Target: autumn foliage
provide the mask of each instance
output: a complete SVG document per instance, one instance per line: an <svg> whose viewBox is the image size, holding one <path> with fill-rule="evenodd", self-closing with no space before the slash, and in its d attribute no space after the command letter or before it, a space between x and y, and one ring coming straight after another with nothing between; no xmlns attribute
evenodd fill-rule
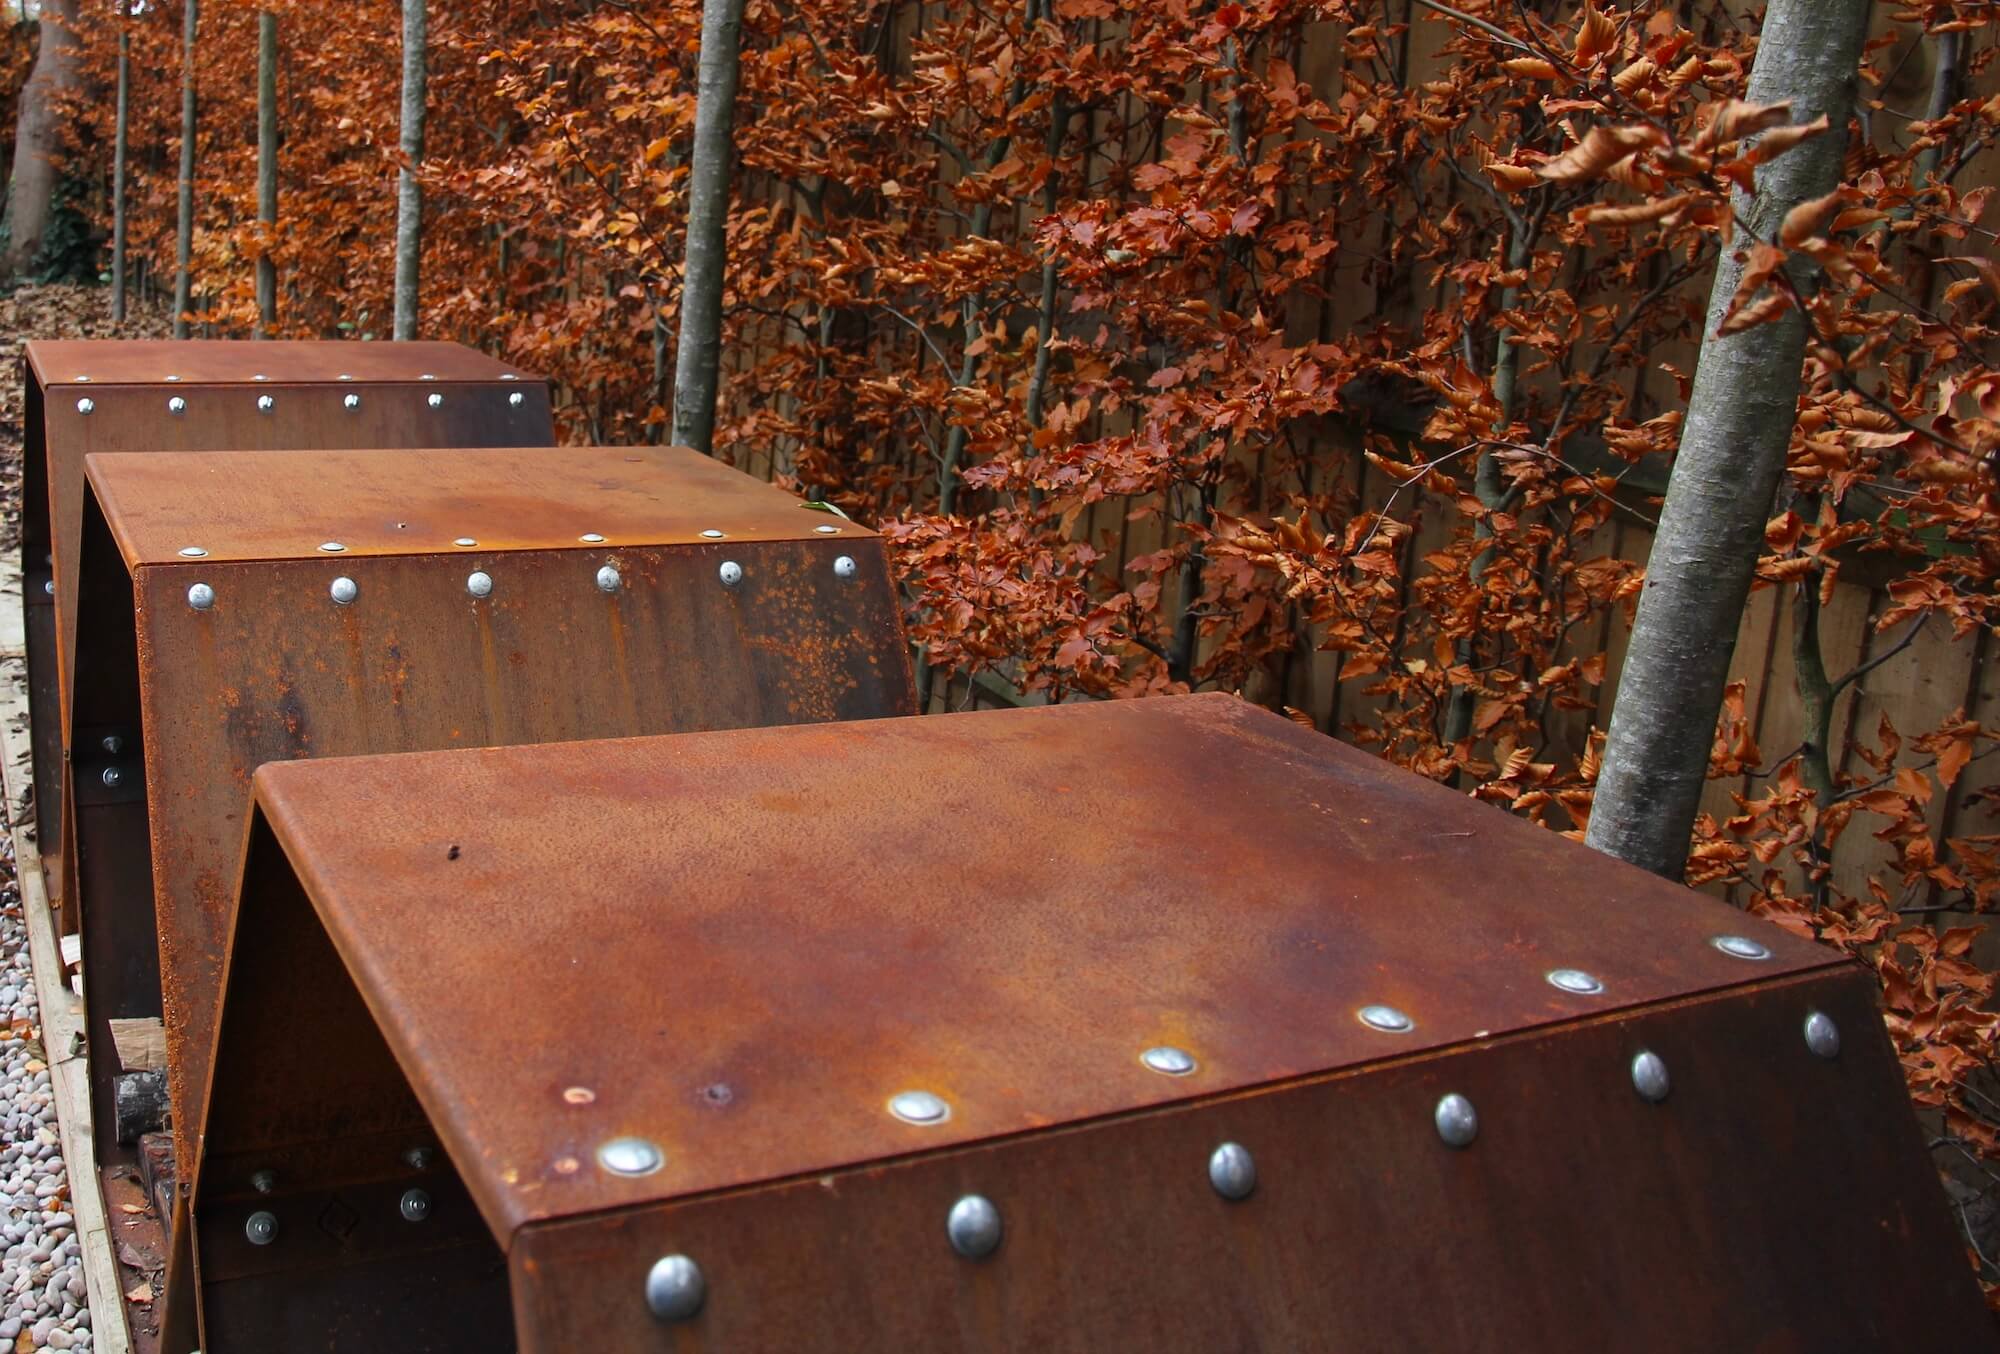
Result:
<svg viewBox="0 0 2000 1354"><path fill-rule="evenodd" d="M1994 726L1962 708L1922 728L1884 718L1847 736L1829 713L1922 633L1974 645L1989 669L2000 608L2000 372L1992 363L1999 284L1986 217L2000 113L1992 7L1924 0L1879 7L1855 126L1835 129L1741 101L1758 34L1752 6L1715 0L1595 5L1518 0L1032 0L1008 8L905 0L753 0L747 12L719 453L885 528L896 546L925 679L940 702L970 699L975 676L1051 700L1220 687L1285 707L1309 663L1352 698L1343 717L1293 714L1560 831L1587 818L1621 632L1643 580L1646 533L1676 440L1717 254L1745 250L1750 265L1726 329L1802 309L1812 334L1790 459L1758 576L1785 599L1797 699L1808 712L1800 747L1757 748L1736 689L1716 739L1714 774L1748 787L1700 824L1688 876L1795 930L1844 945L1880 972L1889 1020L1990 1282L2000 1142L1994 947L1978 930L2000 898ZM424 331L477 343L558 379L566 428L576 439L657 441L666 426L700 8L694 0L434 0ZM276 259L285 335L386 335L390 306L399 34L396 4L281 1L283 220L267 235L254 213L254 11L248 0L205 0L195 288L207 333L250 331L254 258ZM133 244L155 279L171 278L181 8L168 0L127 21L135 52ZM1844 184L1760 236L1730 197L1806 137L1848 137ZM1886 595L1856 671L1824 671L1818 622L1846 586ZM107 183L110 100L81 106L72 172ZM111 87L117 5L87 0L96 89ZM1835 865L1864 836L1878 865L1857 885Z"/></svg>

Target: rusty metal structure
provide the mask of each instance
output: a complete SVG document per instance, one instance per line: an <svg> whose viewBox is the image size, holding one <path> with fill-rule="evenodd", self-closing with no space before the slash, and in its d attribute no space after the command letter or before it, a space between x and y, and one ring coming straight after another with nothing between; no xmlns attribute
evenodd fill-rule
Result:
<svg viewBox="0 0 2000 1354"><path fill-rule="evenodd" d="M207 1351L889 1350L1686 1350L1974 1349L1992 1340L1864 972L1837 955L1227 697L1200 696L903 720L265 765L256 775L193 1205ZM142 608L182 609L179 571Z"/></svg>
<svg viewBox="0 0 2000 1354"><path fill-rule="evenodd" d="M59 861L63 709L74 642L75 563L81 529L85 457L98 452L554 445L548 382L459 345L439 342L29 341L24 350L25 424L22 565L39 833L48 860ZM51 898L61 898L61 877L51 870Z"/></svg>
<svg viewBox="0 0 2000 1354"><path fill-rule="evenodd" d="M96 1122L107 1123L116 1068L108 1022L163 1014L177 1142L188 1144L207 1066L252 772L266 761L370 752L474 747L913 713L915 692L881 538L687 449L544 449L99 454L89 457L81 534L67 844L81 918ZM100 1153L117 1153L111 1133L99 1132Z"/></svg>

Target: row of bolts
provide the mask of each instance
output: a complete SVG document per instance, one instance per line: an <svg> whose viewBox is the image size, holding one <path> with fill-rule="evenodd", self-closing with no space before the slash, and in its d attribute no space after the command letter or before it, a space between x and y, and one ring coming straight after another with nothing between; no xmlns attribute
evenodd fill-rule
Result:
<svg viewBox="0 0 2000 1354"><path fill-rule="evenodd" d="M169 413L176 416L185 414L188 408L187 399L177 395L169 398L167 405ZM275 412L276 398L267 394L256 397L256 408L266 414ZM349 392L342 399L343 408L351 412L359 410L362 404L361 395ZM76 407L78 414L87 416L95 412L94 399L86 397L77 400ZM444 394L432 391L427 397L428 406L433 409L442 408L445 402ZM512 408L521 408L525 403L525 395L519 391L509 393L508 402Z"/></svg>
<svg viewBox="0 0 2000 1354"><path fill-rule="evenodd" d="M706 1298L706 1279L698 1263L683 1253L659 1258L647 1275L644 1291L649 1310L663 1322L685 1321L698 1313ZM954 1252L970 1261L986 1260L1000 1248L1004 1229L1000 1211L988 1197L974 1193L961 1196L946 1213L946 1237ZM1225 1201L1242 1202L1254 1192L1258 1176L1252 1153L1240 1143L1228 1140L1212 1150L1207 1165L1209 1184ZM629 1177L649 1176L664 1166L664 1152L648 1140L626 1137L606 1142L598 1151L599 1164L612 1174ZM1479 1134L1478 1112L1468 1097L1455 1092L1440 1097L1433 1111L1434 1126L1441 1140L1452 1149L1468 1148ZM940 1125L950 1117L950 1104L930 1091L912 1090L893 1095L886 1106L893 1117L916 1126ZM1629 1063L1633 1089L1649 1103L1661 1103L1669 1094L1670 1078L1663 1058L1643 1049ZM1835 1022L1822 1011L1812 1010L1803 1023L1803 1040L1813 1055L1832 1060L1840 1051L1840 1035ZM1187 1050L1165 1045L1145 1049L1139 1060L1152 1071L1175 1077L1192 1075L1199 1065ZM1408 1033L1416 1023L1397 1008L1376 1004L1362 1007L1356 1014L1361 1023L1382 1033ZM1545 975L1550 985L1574 995L1600 995L1604 985L1589 972L1558 968ZM1745 936L1717 935L1710 942L1720 953L1755 962L1772 957L1768 947ZM277 1216L261 1209L246 1222L246 1235L253 1244L269 1245L277 1236ZM400 1197L400 1215L412 1223L429 1217L430 1198L423 1190L410 1189ZM270 1172L259 1172L251 1180L260 1193L270 1193ZM414 1166L427 1165L429 1153L418 1148L406 1158Z"/></svg>

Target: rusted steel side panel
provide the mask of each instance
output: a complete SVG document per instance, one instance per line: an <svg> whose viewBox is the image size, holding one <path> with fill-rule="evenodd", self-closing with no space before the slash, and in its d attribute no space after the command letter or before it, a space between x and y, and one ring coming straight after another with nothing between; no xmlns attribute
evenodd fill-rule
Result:
<svg viewBox="0 0 2000 1354"><path fill-rule="evenodd" d="M499 381L502 365L451 344L426 344L424 353L403 353L396 383L368 384L364 373L395 367L395 345L362 355L355 350L377 345L335 343L292 347L338 351L293 354L237 353L235 344L193 346L226 350L190 359L179 344L96 345L30 345L24 472L23 574L30 601L27 636L38 804L58 806L69 676L74 670L77 556L85 484L85 458L92 453L206 450L319 450L350 447L549 446L555 439L545 380ZM251 366L324 373L317 381L247 383ZM113 385L114 373L183 373L175 384ZM67 382L81 367L97 371L90 383L42 386L35 376L35 361ZM60 857L58 814L45 811L37 825L51 856ZM469 382L448 379L453 369L480 370L485 378ZM196 376L208 369L224 383L204 385ZM341 383L335 374L353 367L359 379ZM430 383L416 378L435 367L441 379Z"/></svg>
<svg viewBox="0 0 2000 1354"><path fill-rule="evenodd" d="M189 1124L207 1072L224 942L253 771L264 761L372 752L552 742L619 734L858 719L911 712L915 698L882 542L873 536L707 546L330 558L268 563L150 565L137 570L138 642L163 986L177 1117ZM518 789L548 808L543 830L561 836L566 809L560 781ZM218 600L210 611L191 610L186 593L194 582L210 584ZM328 594L335 577L351 577L359 591L353 605L335 606ZM477 569L493 580L489 598L470 597L466 578ZM623 576L617 593L601 591L595 575L608 562ZM718 574L724 560L740 561L741 583L725 587ZM835 570L841 557L858 563L851 577ZM518 990L512 979L490 997Z"/></svg>
<svg viewBox="0 0 2000 1354"><path fill-rule="evenodd" d="M1849 970L1339 1074L1308 1083L660 1208L536 1224L511 1249L517 1339L523 1354L561 1354L583 1347L769 1354L845 1350L948 1349L973 1354L1094 1354L1106 1350L1293 1351L1426 1350L1786 1351L1991 1348L1994 1338L1924 1151L1864 973ZM695 1258L708 1283L704 1309L683 1327L663 1329L642 1300L649 1267L675 1252ZM992 1199L1004 1221L1002 1248L983 1263L959 1258L946 1242L945 1215L968 1192ZM1256 1161L1256 1192L1239 1204L1220 1198L1206 1177L1209 1152L1233 1140ZM1445 1147L1432 1125L1433 1105L1447 1092L1469 1096L1479 1112L1479 1138L1464 1151ZM1633 1092L1627 1064L1647 1048L1665 1058L1674 1086L1657 1106ZM1811 1009L1829 1012L1848 1037L1838 1060L1813 1057L1799 1033Z"/></svg>
<svg viewBox="0 0 2000 1354"><path fill-rule="evenodd" d="M34 340L25 345L24 356L30 370L41 382L58 386L152 385L167 384L211 385L352 380L360 383L417 379L423 373L442 381L538 380L513 365L457 343L436 340L387 343L350 340Z"/></svg>

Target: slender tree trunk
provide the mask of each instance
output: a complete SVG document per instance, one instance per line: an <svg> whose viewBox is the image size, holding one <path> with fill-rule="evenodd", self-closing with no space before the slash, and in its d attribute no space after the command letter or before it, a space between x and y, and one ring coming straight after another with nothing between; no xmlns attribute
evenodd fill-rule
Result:
<svg viewBox="0 0 2000 1354"><path fill-rule="evenodd" d="M277 274L268 246L278 220L278 203L277 16L269 11L259 14L258 97L258 184L259 221L265 228L266 248L256 262L256 289L259 314L258 338L270 338L277 322Z"/></svg>
<svg viewBox="0 0 2000 1354"><path fill-rule="evenodd" d="M173 334L176 339L187 339L192 306L191 272L194 205L194 168L198 114L195 57L198 22L198 0L185 0L184 30L182 120L178 186L176 269Z"/></svg>
<svg viewBox="0 0 2000 1354"><path fill-rule="evenodd" d="M130 65L130 46L126 5L121 2L114 137L113 242L112 277L112 315L114 323L123 324L127 314L127 187Z"/></svg>
<svg viewBox="0 0 2000 1354"><path fill-rule="evenodd" d="M707 453L712 451L721 343L722 288L726 269L727 231L733 152L733 115L738 82L743 0L704 0L685 260L676 358L672 441Z"/></svg>
<svg viewBox="0 0 2000 1354"><path fill-rule="evenodd" d="M427 89L427 23L426 0L403 0L403 79L401 113L401 150L406 162L399 175L399 200L396 245L394 339L411 341L417 336L422 227L422 192L416 169L424 154Z"/></svg>
<svg viewBox="0 0 2000 1354"><path fill-rule="evenodd" d="M1804 317L1794 308L1770 323L1726 337L1714 336L1740 281L1747 249L1725 252L1718 264L1693 391L1619 687L1587 838L1593 846L1671 878L1682 873L1711 749L1733 643L1794 426L1807 333ZM1870 5L1867 0L1771 0L1746 97L1755 104L1791 101L1795 121L1828 115L1835 131L1806 142L1759 169L1757 194L1737 194L1736 212L1758 239L1773 240L1786 213L1800 202L1829 194L1839 181ZM1812 280L1795 259L1793 277L1804 285Z"/></svg>
<svg viewBox="0 0 2000 1354"><path fill-rule="evenodd" d="M8 272L17 275L31 270L37 263L55 203L58 174L55 158L60 148L62 98L78 86L77 0L42 0L39 47L31 75L21 91L8 211L11 229L7 258Z"/></svg>

